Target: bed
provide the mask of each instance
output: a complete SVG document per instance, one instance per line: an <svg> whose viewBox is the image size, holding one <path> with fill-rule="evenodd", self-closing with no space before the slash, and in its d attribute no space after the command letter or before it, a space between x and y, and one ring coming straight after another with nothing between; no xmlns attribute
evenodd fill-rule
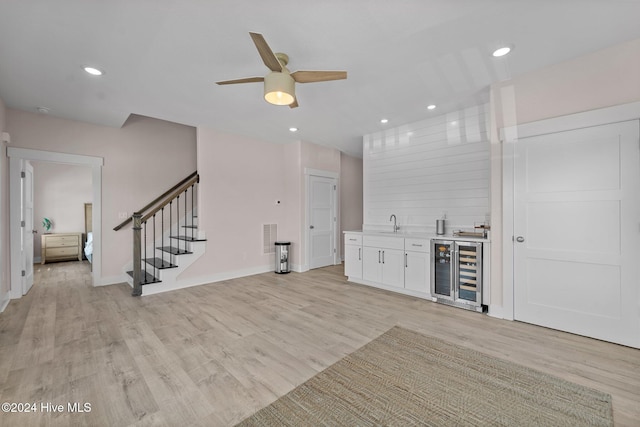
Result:
<svg viewBox="0 0 640 427"><path fill-rule="evenodd" d="M84 253L87 259L90 263L92 263L93 243L93 233L88 231L87 235L87 239L85 243L84 249Z"/></svg>
<svg viewBox="0 0 640 427"><path fill-rule="evenodd" d="M92 219L92 203L85 203L85 232L86 240L84 246L84 253L87 260L92 264L93 246L93 242Z"/></svg>

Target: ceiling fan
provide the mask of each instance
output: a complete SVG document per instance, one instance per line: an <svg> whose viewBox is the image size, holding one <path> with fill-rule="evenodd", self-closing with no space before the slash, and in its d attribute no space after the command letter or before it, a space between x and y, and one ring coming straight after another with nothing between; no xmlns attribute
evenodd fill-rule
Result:
<svg viewBox="0 0 640 427"><path fill-rule="evenodd" d="M280 53L274 54L264 38L261 34L249 32L251 37L264 63L271 71L271 72L264 77L252 77L230 80L215 82L219 85L223 85L245 83L264 82L264 97L267 102L277 105L288 105L291 109L299 106L295 94L295 83L308 83L347 79L347 71L298 71L291 73L286 66L289 60L288 54Z"/></svg>

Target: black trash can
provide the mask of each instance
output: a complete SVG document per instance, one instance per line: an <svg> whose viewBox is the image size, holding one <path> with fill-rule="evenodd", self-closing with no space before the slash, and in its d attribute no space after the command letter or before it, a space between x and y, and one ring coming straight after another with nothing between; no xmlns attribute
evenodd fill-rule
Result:
<svg viewBox="0 0 640 427"><path fill-rule="evenodd" d="M275 242L276 255L275 258L275 273L282 274L289 273L290 271L289 262L290 242Z"/></svg>

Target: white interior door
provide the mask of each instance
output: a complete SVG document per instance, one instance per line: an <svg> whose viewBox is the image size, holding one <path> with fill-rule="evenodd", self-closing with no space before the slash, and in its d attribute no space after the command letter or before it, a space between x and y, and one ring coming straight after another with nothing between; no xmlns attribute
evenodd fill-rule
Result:
<svg viewBox="0 0 640 427"><path fill-rule="evenodd" d="M33 284L33 264L34 242L34 231L33 205L34 195L33 166L29 161L25 161L24 173L22 177L22 195L21 232L22 254L21 259L23 275L22 284L22 294L24 295L29 291Z"/></svg>
<svg viewBox="0 0 640 427"><path fill-rule="evenodd" d="M334 264L336 253L336 241L335 237L336 227L336 217L337 191L336 179L311 175L309 178L309 229L310 269L317 268Z"/></svg>
<svg viewBox="0 0 640 427"><path fill-rule="evenodd" d="M515 145L514 170L514 318L518 320L640 348L640 280L640 165L638 120L519 139Z"/></svg>

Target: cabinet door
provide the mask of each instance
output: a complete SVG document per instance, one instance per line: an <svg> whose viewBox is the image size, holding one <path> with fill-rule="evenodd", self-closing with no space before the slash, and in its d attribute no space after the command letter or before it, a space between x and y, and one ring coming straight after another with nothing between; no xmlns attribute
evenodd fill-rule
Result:
<svg viewBox="0 0 640 427"><path fill-rule="evenodd" d="M382 284L400 288L404 288L404 251L393 249L382 249Z"/></svg>
<svg viewBox="0 0 640 427"><path fill-rule="evenodd" d="M362 278L362 246L350 245L345 245L345 264L344 271L346 276L353 278Z"/></svg>
<svg viewBox="0 0 640 427"><path fill-rule="evenodd" d="M382 282L382 271L381 254L382 250L378 248L365 246L362 251L363 261L363 268L362 266L363 274L363 279L374 282Z"/></svg>
<svg viewBox="0 0 640 427"><path fill-rule="evenodd" d="M405 288L410 290L428 294L430 293L430 276L429 272L430 268L430 264L429 253L421 252L415 252L407 251L405 254Z"/></svg>

